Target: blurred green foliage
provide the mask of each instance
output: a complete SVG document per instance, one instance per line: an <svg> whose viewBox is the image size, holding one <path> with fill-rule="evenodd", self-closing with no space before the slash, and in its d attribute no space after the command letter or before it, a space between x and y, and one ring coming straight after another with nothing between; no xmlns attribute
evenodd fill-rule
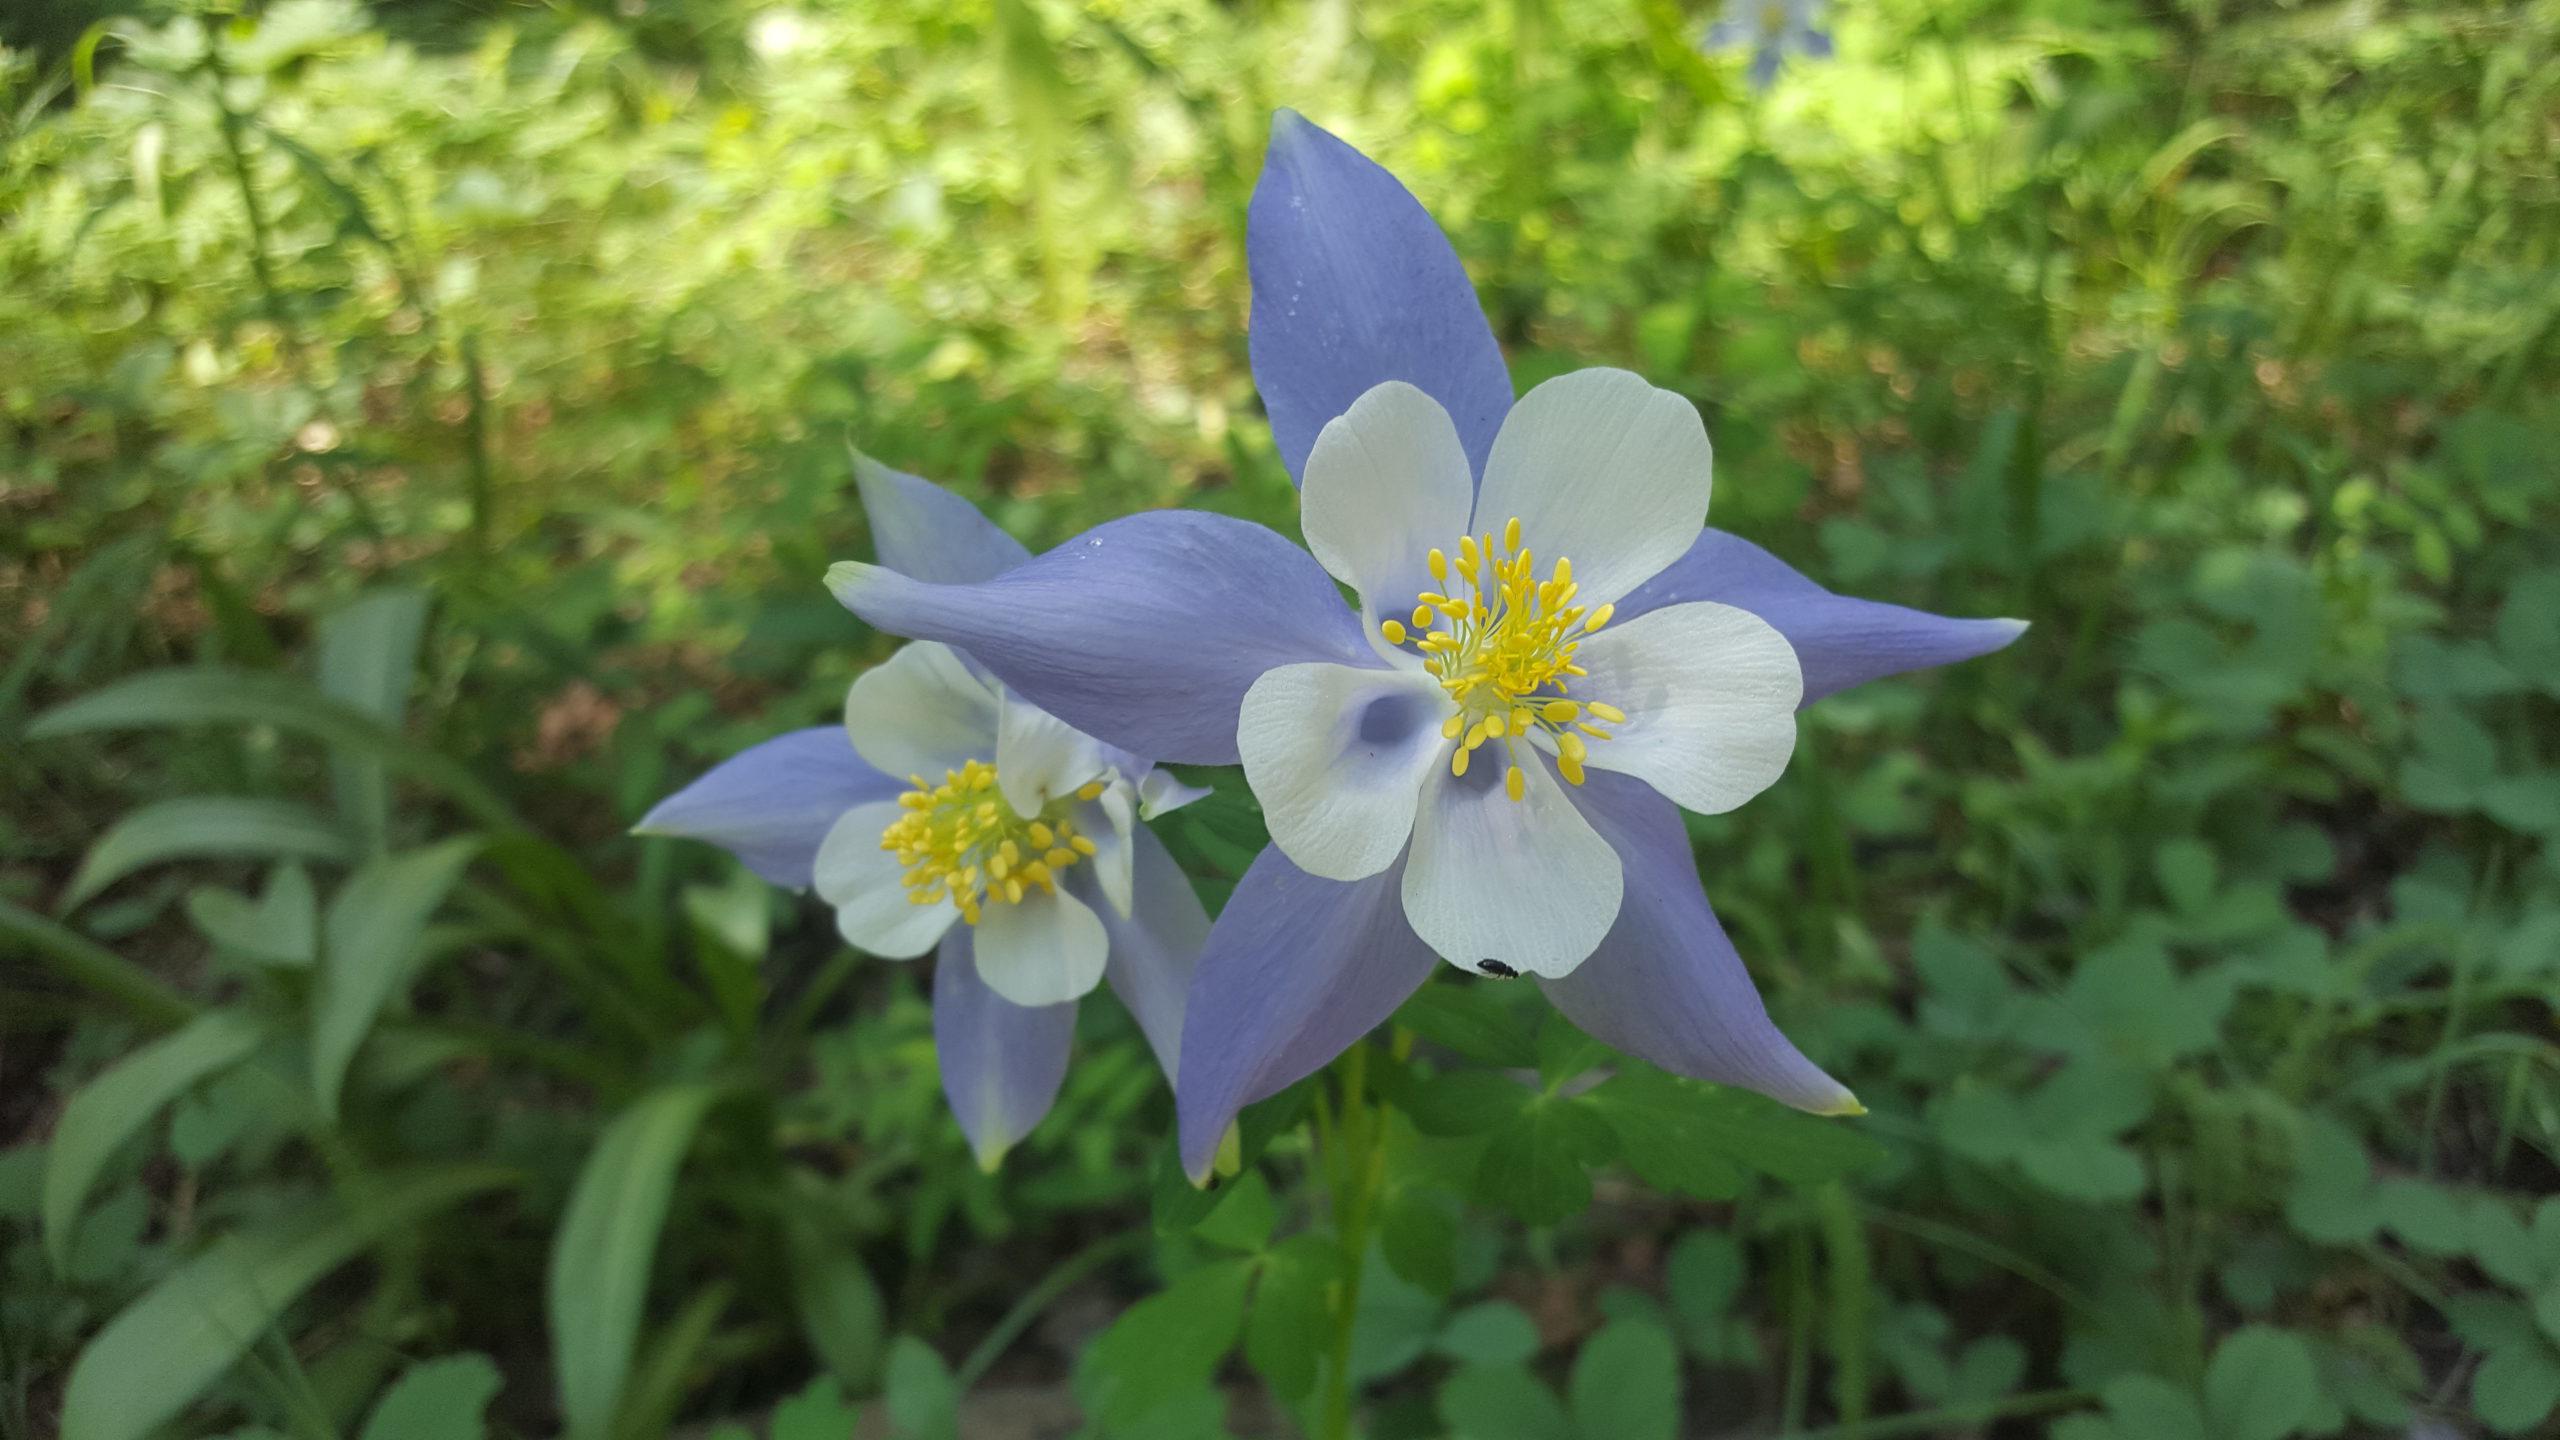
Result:
<svg viewBox="0 0 2560 1440"><path fill-rule="evenodd" d="M1674 0L1211 4L1201 0L452 5L279 0L243 17L161 9L86 32L64 7L15 13L0 63L0 733L0 1217L0 1433L128 1440L149 1431L466 1440L484 1433L653 1436L680 1419L818 1440L875 1392L903 1435L949 1435L995 1381L1067 1387L1096 1434L1282 1433L1305 1417L1339 1214L1287 1096L1248 1116L1246 1177L1201 1196L1171 1174L1163 1087L1125 1015L1093 1005L1059 1111L989 1176L942 1114L918 974L844 953L827 923L707 852L623 837L647 802L746 742L830 715L852 674L887 651L818 589L826 562L863 552L845 445L950 483L1037 545L1132 508L1183 502L1293 524L1244 361L1243 213L1271 108L1299 107L1394 168L1453 232L1524 385L1576 364L1625 364L1700 401L1721 452L1715 517L1843 590L2038 624L2000 658L1824 701L1776 790L1695 830L1710 890L1785 1022L1875 1113L1832 1127L1638 1071L1588 1087L1605 1055L1501 987L1437 982L1372 1058L1388 1156L1353 1354L1371 1435L1543 1440L1756 1430L2244 1440L2404 1430L2428 1415L2524 1434L2560 1405L2560 541L2560 6L1852 0L1835 13L1843 55L1752 98ZM1261 839L1234 781L1164 828L1213 901ZM1225 1408L1218 1376L1260 1378L1275 1404Z"/></svg>

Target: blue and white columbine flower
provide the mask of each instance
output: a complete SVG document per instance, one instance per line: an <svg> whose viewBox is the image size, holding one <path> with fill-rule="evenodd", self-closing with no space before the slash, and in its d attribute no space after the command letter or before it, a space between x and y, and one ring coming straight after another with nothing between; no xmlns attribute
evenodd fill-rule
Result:
<svg viewBox="0 0 2560 1440"><path fill-rule="evenodd" d="M1834 52L1831 37L1815 23L1823 0L1727 0L1723 16L1707 29L1702 42L1711 51L1747 50L1751 55L1749 77L1754 88L1765 90L1773 83L1790 51L1810 59L1829 59Z"/></svg>
<svg viewBox="0 0 2560 1440"><path fill-rule="evenodd" d="M932 990L936 1043L946 1096L984 1165L991 1166L1050 1109L1067 1064L1077 1002L1106 978L1136 1016L1168 1078L1176 1073L1185 996L1210 924L1187 878L1141 821L1200 796L1141 758L1098 741L1011 693L949 646L919 641L862 675L849 690L843 725L797 731L742 752L653 809L637 830L719 843L771 883L818 891L850 944L899 960L939 949ZM922 480L857 457L856 472L883 566L925 580L949 583L991 579L1027 561L1027 551L964 502Z"/></svg>
<svg viewBox="0 0 2560 1440"><path fill-rule="evenodd" d="M872 565L838 565L829 577L837 597L880 628L959 645L1030 702L1107 741L1171 760L1245 764L1276 838L1243 877L1213 931L1194 980L1176 1089L1186 1167L1203 1175L1237 1110L1313 1072L1385 1018L1428 977L1437 956L1489 974L1526 970L1585 1031L1669 1070L1752 1088L1816 1112L1853 1111L1855 1099L1778 1033L1702 893L1679 808L1730 809L1774 780L1791 746L1794 708L1868 679L1987 654L2017 638L2021 621L1952 619L1832 594L1746 540L1705 528L1711 453L1694 408L1622 371L1586 371L1546 383L1519 400L1460 263L1426 212L1392 176L1331 135L1283 111L1250 209L1251 358L1282 458L1302 483L1311 556L1264 527L1216 515L1162 511L1111 522L988 581L941 585ZM1361 595L1358 613L1342 604L1337 575Z"/></svg>

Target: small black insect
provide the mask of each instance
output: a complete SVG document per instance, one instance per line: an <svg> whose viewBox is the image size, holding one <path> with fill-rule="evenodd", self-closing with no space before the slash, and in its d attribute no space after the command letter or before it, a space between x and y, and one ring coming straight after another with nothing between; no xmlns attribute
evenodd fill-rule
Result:
<svg viewBox="0 0 2560 1440"><path fill-rule="evenodd" d="M1503 962L1488 959L1477 962L1480 972L1491 977L1505 979L1518 978L1520 972Z"/></svg>

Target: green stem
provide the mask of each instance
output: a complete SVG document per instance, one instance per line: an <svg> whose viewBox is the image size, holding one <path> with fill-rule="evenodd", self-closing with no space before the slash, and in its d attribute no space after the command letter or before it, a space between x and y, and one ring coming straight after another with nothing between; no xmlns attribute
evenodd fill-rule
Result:
<svg viewBox="0 0 2560 1440"><path fill-rule="evenodd" d="M1018 1299L954 1372L955 1391L965 1394L992 1368L1014 1341L1069 1289L1103 1266L1140 1247L1151 1232L1143 1227L1114 1233L1092 1243L1057 1265Z"/></svg>
<svg viewBox="0 0 2560 1440"><path fill-rule="evenodd" d="M197 1002L99 943L67 927L0 898L0 944L31 951L59 975L120 1003L139 1020L164 1028L174 1027L194 1017L202 1008Z"/></svg>
<svg viewBox="0 0 2560 1440"><path fill-rule="evenodd" d="M1818 1303L1816 1297L1814 1238L1810 1225L1798 1223L1789 1230L1786 1245L1788 1291L1791 1299L1781 1429L1784 1434L1793 1435L1802 1429L1809 1404Z"/></svg>
<svg viewBox="0 0 2560 1440"><path fill-rule="evenodd" d="M1350 1440L1353 1393L1351 1374L1353 1341L1375 1198L1384 1174L1383 1115L1365 1100L1366 1042L1347 1050L1337 1072L1341 1105L1331 1131L1327 1162L1341 1269L1333 1312L1332 1352L1324 1380L1318 1440Z"/></svg>
<svg viewBox="0 0 2560 1440"><path fill-rule="evenodd" d="M1884 1440L1894 1436L1943 1434L1979 1426L1987 1422L2028 1414L2073 1407L2089 1403L2094 1398L2088 1391L2068 1389L2024 1393L1993 1401L1972 1402L1894 1416L1857 1425L1837 1425L1809 1431L1790 1432L1789 1440L1847 1440L1854 1434L1858 1440Z"/></svg>
<svg viewBox="0 0 2560 1440"><path fill-rule="evenodd" d="M264 305L286 351L300 369L301 347L271 257L271 226L241 138L246 119L232 106L227 88L229 74L221 58L220 25L208 27L208 46L204 62L218 119L218 128L245 211L250 235L249 262Z"/></svg>

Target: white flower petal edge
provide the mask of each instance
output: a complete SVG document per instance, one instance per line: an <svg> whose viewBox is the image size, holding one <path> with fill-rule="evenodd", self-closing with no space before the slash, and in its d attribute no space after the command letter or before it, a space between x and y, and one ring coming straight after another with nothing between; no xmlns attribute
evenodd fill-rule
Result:
<svg viewBox="0 0 2560 1440"><path fill-rule="evenodd" d="M897 779L920 774L933 781L968 758L992 755L997 739L999 702L996 693L947 646L932 642L911 643L853 681L845 705L845 725L857 754L875 768Z"/></svg>
<svg viewBox="0 0 2560 1440"><path fill-rule="evenodd" d="M1349 881L1376 874L1394 863L1414 826L1418 793L1435 769L1445 774L1445 755L1452 742L1442 737L1441 725L1453 708L1435 680L1415 670L1361 668L1314 661L1267 670L1249 689L1241 705L1237 741L1248 782L1261 803L1274 842L1297 867L1320 878Z"/></svg>
<svg viewBox="0 0 2560 1440"><path fill-rule="evenodd" d="M999 790L1018 815L1037 815L1045 805L1104 775L1108 765L1100 742L1039 709L1009 695L1001 698L993 760Z"/></svg>
<svg viewBox="0 0 2560 1440"><path fill-rule="evenodd" d="M1098 799L1083 807L1078 817L1079 829L1096 842L1097 852L1093 858L1095 879L1116 914L1126 918L1132 911L1134 879L1134 856L1133 831L1135 824L1133 787L1115 775ZM1093 813L1098 811L1104 823L1099 828L1092 823Z"/></svg>
<svg viewBox="0 0 2560 1440"><path fill-rule="evenodd" d="M1099 916L1086 904L1061 888L1054 892L1030 891L1020 903L990 906L974 932L975 957L980 977L998 996L1019 1006L1036 1007L1073 1001L1090 992L1104 977L1108 955L1108 935Z"/></svg>
<svg viewBox="0 0 2560 1440"><path fill-rule="evenodd" d="M1766 789L1784 772L1794 750L1802 677L1795 651L1777 630L1750 612L1714 602L1689 602L1657 610L1597 632L1583 642L1578 657L1590 676L1576 685L1622 709L1627 719L1609 726L1615 738L1589 743L1586 765L1635 776L1686 809L1713 815L1734 809Z"/></svg>
<svg viewBox="0 0 2560 1440"><path fill-rule="evenodd" d="M907 959L924 954L959 918L958 908L947 900L923 907L910 902L903 886L900 861L880 846L884 830L904 812L897 801L870 802L847 811L826 834L814 863L815 890L835 909L839 931L856 948L888 958Z"/></svg>
<svg viewBox="0 0 2560 1440"><path fill-rule="evenodd" d="M1569 974L1600 944L1617 916L1625 880L1618 854L1569 801L1543 756L1519 747L1524 798L1514 802L1505 793L1499 753L1487 748L1465 777L1450 777L1444 769L1424 789L1401 887L1406 916L1416 933L1449 962L1474 973L1489 959L1519 971L1553 978Z"/></svg>
<svg viewBox="0 0 2560 1440"><path fill-rule="evenodd" d="M1492 447L1473 516L1476 532L1499 531L1510 517L1521 519L1523 540L1544 560L1569 557L1580 592L1576 602L1590 608L1615 601L1678 560L1696 540L1707 516L1712 482L1712 448L1698 413L1689 401L1624 370L1596 368L1566 374L1532 388L1510 412Z"/></svg>
<svg viewBox="0 0 2560 1440"><path fill-rule="evenodd" d="M1468 524L1475 489L1473 474L1453 421L1434 399L1410 384L1393 380L1371 388L1320 432L1305 466L1300 519L1309 549L1330 574L1359 592L1365 629L1375 646L1378 620L1409 612L1419 591L1436 588L1424 562L1430 548L1453 546Z"/></svg>
<svg viewBox="0 0 2560 1440"><path fill-rule="evenodd" d="M1207 797L1213 792L1207 788L1187 785L1162 767L1149 770L1138 784L1139 818L1152 821Z"/></svg>

